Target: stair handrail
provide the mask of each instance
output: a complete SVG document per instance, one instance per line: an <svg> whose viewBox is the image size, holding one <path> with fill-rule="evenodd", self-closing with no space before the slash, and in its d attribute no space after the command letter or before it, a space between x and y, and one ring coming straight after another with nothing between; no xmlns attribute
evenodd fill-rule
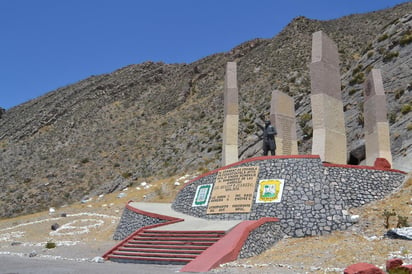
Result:
<svg viewBox="0 0 412 274"><path fill-rule="evenodd" d="M231 230L223 237L203 252L195 259L183 267L179 272L206 272L224 263L236 260L243 246L251 232L265 223L270 222L278 222L279 218L268 217L264 217L257 220L251 220L243 221Z"/></svg>

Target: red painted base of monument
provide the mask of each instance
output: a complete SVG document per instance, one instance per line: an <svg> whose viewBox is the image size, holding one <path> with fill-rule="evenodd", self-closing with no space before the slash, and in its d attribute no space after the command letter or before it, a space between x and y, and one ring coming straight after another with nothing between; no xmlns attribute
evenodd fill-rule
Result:
<svg viewBox="0 0 412 274"><path fill-rule="evenodd" d="M250 232L265 223L279 221L279 219L275 218L266 217L256 220L244 221L234 228L220 240L210 247L194 260L182 268L179 272L206 272L224 263L236 260L242 247L246 240Z"/></svg>
<svg viewBox="0 0 412 274"><path fill-rule="evenodd" d="M391 164L384 158L376 158L375 162L374 163L374 167L377 168L385 169L389 169L391 168Z"/></svg>

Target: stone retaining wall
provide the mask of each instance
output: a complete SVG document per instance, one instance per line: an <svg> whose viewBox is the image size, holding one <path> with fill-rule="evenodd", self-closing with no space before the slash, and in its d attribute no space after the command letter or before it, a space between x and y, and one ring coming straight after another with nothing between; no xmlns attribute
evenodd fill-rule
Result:
<svg viewBox="0 0 412 274"><path fill-rule="evenodd" d="M119 223L113 236L113 240L123 240L132 233L141 228L147 226L167 222L167 220L148 215L141 212L139 212L132 208L128 206L126 206L123 212Z"/></svg>
<svg viewBox="0 0 412 274"><path fill-rule="evenodd" d="M390 170L371 169L367 167L357 166L344 166L325 164L324 172L330 184L333 185L336 190L339 191L347 207L357 207L378 200L382 199L399 187L405 179L406 174L398 171Z"/></svg>
<svg viewBox="0 0 412 274"><path fill-rule="evenodd" d="M241 250L237 258L247 258L255 256L260 254L266 250L270 248L276 243L283 238L283 234L280 227L279 222L267 222L254 230L250 233L247 239L243 245Z"/></svg>
<svg viewBox="0 0 412 274"><path fill-rule="evenodd" d="M239 258L245 258L257 255L273 245L285 235L297 237L321 235L336 230L342 230L348 228L351 224L347 209L365 204L383 198L401 186L407 174L394 170L383 170L369 167L323 164L318 156L307 155L303 156L277 156L253 158L224 167L259 166L258 181L264 179L283 179L285 183L281 203L261 204L253 203L251 213L206 214L207 206L192 207L197 187L204 184L215 184L218 169L200 176L189 182L178 194L172 206L174 210L190 215L207 219L235 220L257 220L263 217L274 217L279 218L281 222L269 222L262 225L250 233L239 254ZM158 216L126 206L113 238L120 241L142 227L171 221ZM256 196L258 185L257 183L254 194Z"/></svg>
<svg viewBox="0 0 412 274"><path fill-rule="evenodd" d="M190 215L206 219L237 220L256 220L262 217L274 217L279 218L282 232L290 236L297 237L321 235L336 230L345 230L351 225L349 216L347 214L347 209L371 202L383 198L401 185L405 178L406 174L393 170L380 170L369 167L323 164L318 156L312 155L302 155L298 156L282 156L260 157L245 160L223 168L227 168L247 166L259 166L258 181L264 179L283 179L285 183L281 203L253 203L250 213L240 213L206 214L207 206L191 207L195 196L196 190L199 185L215 183L218 170L205 174L189 182L178 194L172 206L174 210ZM257 183L253 196L256 196L258 185Z"/></svg>

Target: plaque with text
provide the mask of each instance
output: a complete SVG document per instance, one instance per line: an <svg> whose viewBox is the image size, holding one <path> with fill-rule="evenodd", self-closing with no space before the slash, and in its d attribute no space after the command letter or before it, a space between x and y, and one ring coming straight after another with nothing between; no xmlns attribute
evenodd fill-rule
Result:
<svg viewBox="0 0 412 274"><path fill-rule="evenodd" d="M248 166L246 167L241 167L222 170L218 172L209 203L208 205L207 214L232 213L246 213L250 212L253 200L253 196L255 189L259 168L258 166Z"/></svg>

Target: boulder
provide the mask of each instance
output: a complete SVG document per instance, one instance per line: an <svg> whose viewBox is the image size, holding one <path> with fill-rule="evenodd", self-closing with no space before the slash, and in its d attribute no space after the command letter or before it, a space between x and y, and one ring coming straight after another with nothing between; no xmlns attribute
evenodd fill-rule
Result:
<svg viewBox="0 0 412 274"><path fill-rule="evenodd" d="M351 223L358 223L360 218L360 216L358 215L350 215L349 220Z"/></svg>
<svg viewBox="0 0 412 274"><path fill-rule="evenodd" d="M398 228L390 229L385 235L386 237L394 239L412 240L412 227L401 227L403 228Z"/></svg>
<svg viewBox="0 0 412 274"><path fill-rule="evenodd" d="M104 263L104 258L97 256L99 257L94 257L92 260L92 262L99 263Z"/></svg>
<svg viewBox="0 0 412 274"><path fill-rule="evenodd" d="M397 258L389 260L386 263L386 271L390 274L402 273L403 274L412 274L412 265L403 265L403 261L401 259Z"/></svg>
<svg viewBox="0 0 412 274"><path fill-rule="evenodd" d="M344 274L383 274L386 273L379 268L371 264L365 263L358 263L349 266L344 270Z"/></svg>
<svg viewBox="0 0 412 274"><path fill-rule="evenodd" d="M394 258L396 259L387 260L386 265L386 270L388 271L392 269L396 268L402 265L403 263L404 262L400 259L398 258Z"/></svg>

